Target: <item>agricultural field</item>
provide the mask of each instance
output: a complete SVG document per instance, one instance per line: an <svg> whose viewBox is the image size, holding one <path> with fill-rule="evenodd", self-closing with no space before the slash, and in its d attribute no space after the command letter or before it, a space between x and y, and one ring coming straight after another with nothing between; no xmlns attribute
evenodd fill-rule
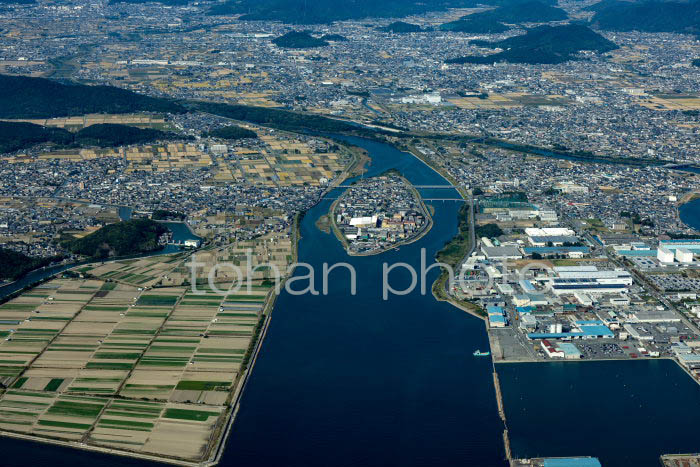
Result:
<svg viewBox="0 0 700 467"><path fill-rule="evenodd" d="M693 94L658 94L652 96L647 99L641 101L639 105L646 107L653 110L657 110L670 111L674 110L681 111L692 111L700 109L700 96Z"/></svg>
<svg viewBox="0 0 700 467"><path fill-rule="evenodd" d="M99 277L101 279L119 282L133 285L141 287L150 287L161 281L168 272L176 268L182 261L182 255L176 254L174 255L159 255L136 259L110 262L104 264L87 266L78 269L79 272Z"/></svg>
<svg viewBox="0 0 700 467"><path fill-rule="evenodd" d="M337 177L351 162L351 156L340 152L330 151L325 151L313 146L306 140L292 137L287 138L277 134L266 133L256 128L259 133L260 146L250 147L238 147L234 149L235 158L229 159L215 176L215 180L222 182L233 180L244 180L252 184L268 186L317 186L327 183Z"/></svg>
<svg viewBox="0 0 700 467"><path fill-rule="evenodd" d="M210 249L198 250L190 256L187 260L176 263L176 267L166 273L160 281L160 285L167 286L175 286L190 285L192 278L191 259L197 263L195 270L195 279L199 289L208 284L210 274L217 288L226 290L237 280L243 281L241 289L245 290L249 271L252 285L257 285L267 280L275 279L274 267L280 271L280 278L284 279L287 275L288 266L293 262L293 245L291 237L288 232L273 232L251 240L238 240L226 246ZM221 229L231 229L231 224L222 219ZM213 231L197 231L198 234L205 235ZM235 270L230 266L235 266L240 272L240 278ZM185 302L190 302L189 297Z"/></svg>
<svg viewBox="0 0 700 467"><path fill-rule="evenodd" d="M0 430L130 452L197 462L206 459L219 437L232 407L232 394L248 361L252 347L259 334L272 286L258 279L251 288L232 289L230 280L217 282L216 290L203 283L195 289L187 285L165 286L160 282L183 266L184 255L172 255L83 266L75 269L83 278L59 277L37 286L0 306ZM275 261L285 266L292 253L290 242L271 237L241 243L224 249L210 251L206 264L211 268L250 247L254 248L254 266L263 261Z"/></svg>
<svg viewBox="0 0 700 467"><path fill-rule="evenodd" d="M506 93L502 94L493 94L481 96L458 97L449 99L449 102L462 109L500 109L513 107L532 106L559 106L572 104L570 100L564 96L558 95L540 96L530 95L523 93Z"/></svg>

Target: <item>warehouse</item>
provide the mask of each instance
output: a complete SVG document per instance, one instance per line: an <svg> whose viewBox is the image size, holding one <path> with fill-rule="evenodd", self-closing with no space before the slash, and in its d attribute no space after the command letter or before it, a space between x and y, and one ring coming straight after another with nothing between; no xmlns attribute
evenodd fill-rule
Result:
<svg viewBox="0 0 700 467"><path fill-rule="evenodd" d="M557 347L563 354L563 358L570 360L577 360L582 358L583 356L579 349L572 343L565 342L557 343Z"/></svg>
<svg viewBox="0 0 700 467"><path fill-rule="evenodd" d="M633 281L631 274L623 269L607 270L599 270L595 267L575 268L555 268L555 272L558 277L550 278L549 280L552 290L556 295L569 294L573 294L577 292L581 292L589 294L608 294L613 293L618 294L627 292L628 287L632 285Z"/></svg>
<svg viewBox="0 0 700 467"><path fill-rule="evenodd" d="M692 251L686 248L679 248L675 250L675 258L679 263L688 264L692 263L694 255Z"/></svg>
<svg viewBox="0 0 700 467"><path fill-rule="evenodd" d="M560 247L566 244L572 245L579 242L579 238L575 236L558 236L530 236L529 241L533 247L544 247L549 246Z"/></svg>
<svg viewBox="0 0 700 467"><path fill-rule="evenodd" d="M487 259L494 260L513 260L522 259L523 256L518 247L514 246L502 246L498 247L482 247L482 251Z"/></svg>
<svg viewBox="0 0 700 467"><path fill-rule="evenodd" d="M625 330L631 338L641 341L653 341L654 339L652 334L645 328L639 325L634 325L630 323L623 324Z"/></svg>
<svg viewBox="0 0 700 467"><path fill-rule="evenodd" d="M680 322L681 318L677 314L670 310L665 309L661 306L656 308L641 308L633 311L630 321L634 322L645 323L672 322Z"/></svg>
<svg viewBox="0 0 700 467"><path fill-rule="evenodd" d="M527 256L538 255L544 258L558 256L566 256L570 258L581 258L590 253L590 248L585 246L566 246L557 247L553 246L551 247L543 246L541 247L524 247L523 251Z"/></svg>
<svg viewBox="0 0 700 467"><path fill-rule="evenodd" d="M499 306L489 306L485 309L487 309L488 318L490 327L507 327L507 320L503 308Z"/></svg>

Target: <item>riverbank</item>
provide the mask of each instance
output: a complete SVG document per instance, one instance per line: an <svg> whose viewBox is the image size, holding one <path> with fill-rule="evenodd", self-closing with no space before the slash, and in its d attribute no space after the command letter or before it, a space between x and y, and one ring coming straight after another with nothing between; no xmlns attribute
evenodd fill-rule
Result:
<svg viewBox="0 0 700 467"><path fill-rule="evenodd" d="M690 191L682 196L678 201L677 203L677 207L679 207L684 204L700 199L700 192L696 191Z"/></svg>

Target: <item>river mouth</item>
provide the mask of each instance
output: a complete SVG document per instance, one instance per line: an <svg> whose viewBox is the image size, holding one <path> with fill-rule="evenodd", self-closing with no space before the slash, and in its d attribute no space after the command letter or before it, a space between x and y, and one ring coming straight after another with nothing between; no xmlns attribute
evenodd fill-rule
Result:
<svg viewBox="0 0 700 467"><path fill-rule="evenodd" d="M420 241L375 256L349 257L332 233L321 232L314 223L329 210L331 199L344 190L338 187L306 213L300 227L299 259L321 272L323 263L348 262L358 271L356 295L351 294L345 271L334 272L326 294L296 296L283 291L275 305L270 326L247 385L220 466L244 466L495 466L504 465L503 428L495 397L490 356L474 357L473 350L490 348L483 321L432 297L430 286L440 272L436 268L428 271L425 294L418 288L406 295L382 299L381 280L383 263L405 262L418 269L423 248L429 265L436 252L457 232L458 201L432 202L434 226ZM700 416L700 389L671 361L499 364L494 368L499 372L514 457L591 455L599 457L605 466L658 465L658 455L665 452L698 451L696 437L689 427ZM9 464L49 463L60 466L93 465L128 466L156 464L0 437L0 445ZM368 150L372 158L367 177L395 168L414 185L443 186L449 183L417 158L387 145L359 138L337 137ZM419 189L424 198L458 198L443 188ZM391 276L397 289L410 284L408 272L398 270ZM322 290L321 276L315 277L315 289Z"/></svg>
<svg viewBox="0 0 700 467"><path fill-rule="evenodd" d="M379 289L381 264L402 261L416 267L423 247L429 260L456 232L457 202L435 202L434 227L421 241L373 257L348 257L333 235L318 230L314 222L329 210L330 200L323 200L307 213L301 226L300 259L319 270L321 263L348 262L360 272L356 296L350 294L342 275L331 281L328 296L293 296L283 293L275 306L269 330L247 388L223 460L223 465L357 466L506 465L502 434L504 427L497 410L490 357L473 357L473 350L489 348L483 322L455 308L417 290L405 296L393 296L385 302ZM662 407L687 419L700 416L700 389L674 362L666 361L539 364L499 364L494 367L499 374L514 457L591 455L599 457L605 466L657 465L660 453L697 450L697 444L685 424L674 425L656 414ZM345 136L343 141L365 148L373 158L366 177L394 168L415 185L444 185L449 183L418 159L384 144ZM591 435L599 431L609 434L609 443ZM576 433L557 449L555 443L568 433ZM437 198L437 192L421 191L423 198ZM433 281L438 275L437 268L427 275ZM667 397L678 389L678 400ZM586 408L597 416L586 419ZM406 285L409 277L396 277ZM632 423L623 422L628 413ZM572 411L580 415L572 421Z"/></svg>
<svg viewBox="0 0 700 467"><path fill-rule="evenodd" d="M433 298L430 287L439 274L438 267L428 271L423 294L419 285L410 294L382 299L382 264L404 262L419 270L422 248L430 266L436 252L457 232L457 214L461 201L434 202L433 228L420 240L374 256L348 256L333 234L324 233L315 226L317 219L327 213L332 200L345 190L341 187L333 190L303 217L298 258L320 272L323 264L349 263L357 272L357 294L351 295L347 272L339 270L330 277L327 294L294 296L284 291L275 304L268 331L249 380L222 461L223 465L284 465L288 466L365 465L504 465L503 426L497 412L490 358L475 358L472 354L476 348L489 348L482 321ZM396 169L415 186L446 186L450 183L417 158L385 144L359 138L335 136L345 142L366 149L373 159L364 178ZM419 189L423 198L460 198L454 187ZM391 272L392 285L399 290L410 284L410 274L401 268ZM315 277L315 290L322 290L321 277Z"/></svg>

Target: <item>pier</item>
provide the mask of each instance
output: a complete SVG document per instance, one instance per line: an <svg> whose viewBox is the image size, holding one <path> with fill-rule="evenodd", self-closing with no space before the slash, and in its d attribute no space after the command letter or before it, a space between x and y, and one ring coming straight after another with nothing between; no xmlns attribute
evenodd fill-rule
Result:
<svg viewBox="0 0 700 467"><path fill-rule="evenodd" d="M493 376L494 386L498 410L499 415L504 424L503 439L505 453L506 459L511 466L513 460L510 446L509 435L504 407L498 374L497 373L494 366Z"/></svg>

